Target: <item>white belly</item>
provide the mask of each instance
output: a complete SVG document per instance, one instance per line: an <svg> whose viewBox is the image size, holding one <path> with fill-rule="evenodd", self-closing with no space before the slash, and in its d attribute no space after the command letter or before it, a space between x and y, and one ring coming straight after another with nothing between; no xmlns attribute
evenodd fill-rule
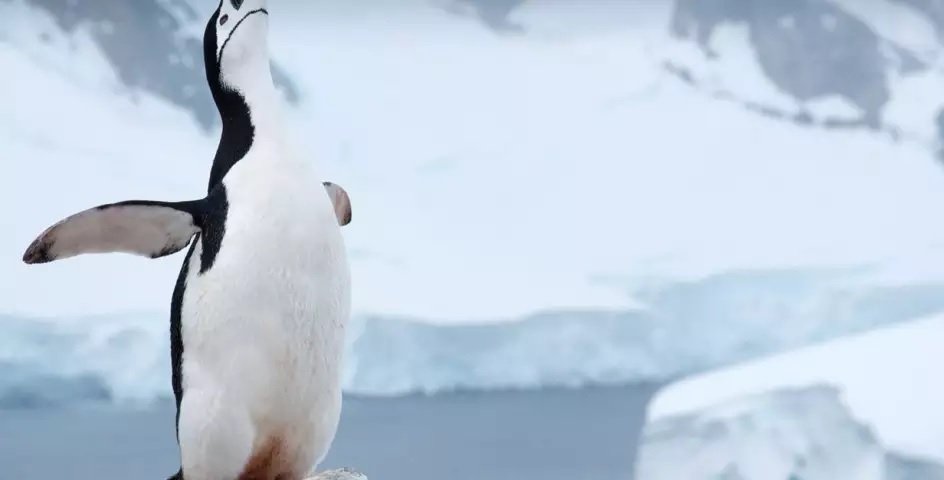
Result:
<svg viewBox="0 0 944 480"><path fill-rule="evenodd" d="M250 416L258 438L292 432L293 441L322 455L333 439L342 405L340 383L345 326L350 310L350 274L342 237L327 194L318 179L289 174L261 179L248 162L240 162L226 178L229 205L224 238L211 270L198 274L203 244L198 244L193 255L182 306L183 374L184 393L193 388L217 391L225 402L240 402Z"/></svg>

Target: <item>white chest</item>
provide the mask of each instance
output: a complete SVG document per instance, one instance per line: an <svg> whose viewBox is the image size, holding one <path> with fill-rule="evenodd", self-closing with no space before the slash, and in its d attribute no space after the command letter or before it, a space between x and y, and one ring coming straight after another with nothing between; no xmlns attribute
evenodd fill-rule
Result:
<svg viewBox="0 0 944 480"><path fill-rule="evenodd" d="M350 274L342 236L330 200L319 180L308 169L286 163L276 168L258 155L262 152L251 152L226 176L227 202L225 232L212 268L199 275L200 254L206 245L198 244L192 258L182 307L182 332L184 347L184 389L190 384L218 385L238 389L252 411L261 416L286 415L288 421L322 408L340 394L340 374L345 327L350 311Z"/></svg>

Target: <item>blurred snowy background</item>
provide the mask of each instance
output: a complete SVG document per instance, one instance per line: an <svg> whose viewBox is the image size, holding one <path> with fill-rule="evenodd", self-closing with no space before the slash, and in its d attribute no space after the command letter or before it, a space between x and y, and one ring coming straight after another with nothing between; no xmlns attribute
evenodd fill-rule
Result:
<svg viewBox="0 0 944 480"><path fill-rule="evenodd" d="M944 479L944 391L933 372L944 356L944 223L938 219L944 196L944 5L938 0L632 0L612 1L489 0L271 1L275 77L297 137L327 178L346 187L353 201L354 221L345 230L354 270L356 324L351 333L346 383L348 393L365 397L398 397L409 394L667 384L650 403L636 470L639 479ZM192 198L202 190L216 144L218 120L204 80L200 40L213 0L0 0L0 140L2 225L0 273L0 407L17 411L84 401L136 406L170 398L166 311L181 255L154 261L120 255L83 257L43 267L23 266L19 255L46 225L82 207L128 198Z"/></svg>

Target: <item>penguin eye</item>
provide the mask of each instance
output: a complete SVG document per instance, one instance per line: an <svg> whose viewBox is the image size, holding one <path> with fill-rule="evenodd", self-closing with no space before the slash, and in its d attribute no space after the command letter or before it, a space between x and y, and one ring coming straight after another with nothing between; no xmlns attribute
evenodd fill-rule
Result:
<svg viewBox="0 0 944 480"><path fill-rule="evenodd" d="M230 2L234 9L238 10L241 6L243 4L243 0L230 0Z"/></svg>

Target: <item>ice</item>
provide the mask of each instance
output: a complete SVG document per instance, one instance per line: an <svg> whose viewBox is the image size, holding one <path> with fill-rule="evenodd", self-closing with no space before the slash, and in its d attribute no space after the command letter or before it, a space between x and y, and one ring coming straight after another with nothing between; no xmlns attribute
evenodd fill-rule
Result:
<svg viewBox="0 0 944 480"><path fill-rule="evenodd" d="M888 450L874 432L851 414L836 387L812 386L800 388L787 388L716 404L694 413L661 418L645 427L637 465L637 480L685 479L690 480L767 480L771 479L806 480L944 480L944 466L929 460L909 456Z"/></svg>
<svg viewBox="0 0 944 480"><path fill-rule="evenodd" d="M636 287L637 307L627 310L552 310L523 318L459 325L444 325L413 318L385 316L358 316L350 327L344 381L346 393L379 396L471 390L498 390L662 382L774 353L944 311L944 284L883 284L864 280L857 271L739 271L692 280L658 282ZM0 315L0 404L18 407L86 401L145 402L170 398L170 364L166 312L47 318ZM667 392L670 406L674 385Z"/></svg>
<svg viewBox="0 0 944 480"><path fill-rule="evenodd" d="M929 458L944 464L944 418L939 413L944 397L944 391L936 368L944 359L939 340L944 334L944 317L937 315L884 328L781 354L682 380L666 388L657 395L650 407L650 420L656 422L668 417L697 412L714 405L784 388L800 388L812 385L828 385L835 389L852 416L872 430L881 443L890 449Z"/></svg>

